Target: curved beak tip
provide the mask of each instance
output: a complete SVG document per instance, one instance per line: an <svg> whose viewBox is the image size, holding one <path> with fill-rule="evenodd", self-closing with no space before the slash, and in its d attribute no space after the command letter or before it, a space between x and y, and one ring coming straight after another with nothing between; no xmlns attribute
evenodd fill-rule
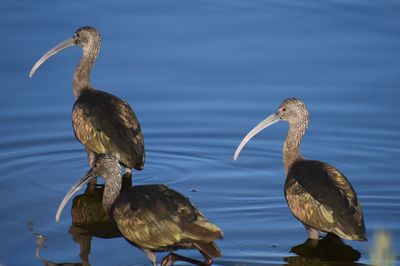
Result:
<svg viewBox="0 0 400 266"><path fill-rule="evenodd" d="M59 222L62 210L62 208L60 212L60 210L57 210L57 212L55 216L55 222L58 223Z"/></svg>
<svg viewBox="0 0 400 266"><path fill-rule="evenodd" d="M60 43L51 49L42 56L35 64L32 68L29 74L29 77L32 78L38 68L48 59L54 55L67 48L75 45L73 37L68 39Z"/></svg>
<svg viewBox="0 0 400 266"><path fill-rule="evenodd" d="M92 175L92 169L90 169L82 178L75 183L65 196L59 205L59 206L56 213L55 220L57 222L58 222L62 213L62 212L70 198L83 186L89 182L89 180L96 176Z"/></svg>
<svg viewBox="0 0 400 266"><path fill-rule="evenodd" d="M236 161L238 158L241 152L247 143L256 135L264 129L273 124L279 121L280 117L278 113L274 113L272 114L262 121L249 132L247 134L242 140L238 146L235 152L233 159Z"/></svg>

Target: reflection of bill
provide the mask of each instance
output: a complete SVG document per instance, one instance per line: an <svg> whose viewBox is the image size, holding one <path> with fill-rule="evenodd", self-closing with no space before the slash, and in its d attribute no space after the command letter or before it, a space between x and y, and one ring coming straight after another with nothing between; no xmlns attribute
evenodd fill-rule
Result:
<svg viewBox="0 0 400 266"><path fill-rule="evenodd" d="M104 185L97 185L89 184L84 193L76 196L73 200L71 209L72 223L68 231L71 235L73 240L80 246L80 253L81 262L73 264L67 263L53 263L41 257L39 252L44 248L46 248L45 243L47 238L40 234L33 232L33 222L28 223L28 228L33 234L36 240L36 258L42 261L46 265L90 265L89 261L89 257L91 246L92 237L105 238L107 239L112 238L122 237L122 235L114 223L110 219L104 210L102 203L102 199L104 190ZM131 188L131 174L125 174L123 178L121 190L125 190Z"/></svg>
<svg viewBox="0 0 400 266"><path fill-rule="evenodd" d="M48 239L41 234L40 234L33 231L33 224L34 223L30 222L28 224L28 228L32 233L35 238L36 247L35 248L35 257L43 263L43 265L48 266L90 266L89 262L87 260L86 264L84 261L77 263L68 263L70 262L64 263L57 263L50 261L46 259L41 256L41 250L45 248L46 248L45 243ZM85 256L88 257L89 253ZM90 245L89 247L89 252L90 250ZM2 265L0 264L0 266L4 266Z"/></svg>
<svg viewBox="0 0 400 266"><path fill-rule="evenodd" d="M35 242L36 246L35 253L36 258L40 259L40 251L41 249L46 247L45 244L47 238L40 234L33 231L33 222L28 222L27 226L28 228L32 233L35 238ZM1 263L0 265L1 266Z"/></svg>

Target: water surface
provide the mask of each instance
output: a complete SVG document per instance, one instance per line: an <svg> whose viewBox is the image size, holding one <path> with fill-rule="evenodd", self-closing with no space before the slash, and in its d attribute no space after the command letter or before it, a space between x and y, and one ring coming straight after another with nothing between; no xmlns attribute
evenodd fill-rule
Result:
<svg viewBox="0 0 400 266"><path fill-rule="evenodd" d="M370 264L374 233L383 228L392 235L392 249L400 250L400 206L398 164L400 153L399 125L400 69L400 5L398 1L247 1L243 0L201 1L93 1L6 1L1 2L0 17L0 73L2 92L0 99L0 221L0 265L41 265L49 261L56 263L80 262L80 244L70 230L71 218L67 208L58 224L54 222L54 215L62 197L87 168L86 153L73 136L70 114L74 99L72 93L72 76L81 52L78 48L70 48L45 63L32 79L28 78L29 70L41 55L60 41L70 37L77 28L84 25L96 26L101 33L103 41L101 51L92 74L92 81L95 87L115 94L129 102L141 122L147 153L145 170L133 173L136 184L164 183L186 195L214 222L225 231L225 239L217 242L225 256L215 261L215 265L327 265L329 260L346 265ZM301 150L306 157L330 162L344 172L357 191L363 207L369 242L346 241L346 246L329 246L324 254L300 246L306 239L306 232L287 207L283 194L284 177L281 152L287 125L280 123L259 135L248 144L237 162L232 161L233 154L242 137L254 126L277 108L283 99L294 96L301 98L307 103L311 116L310 126ZM89 258L90 265L149 265L146 256L121 238L107 239L92 237ZM344 255L330 256L333 249ZM200 257L195 251L182 253ZM35 256L37 245L40 252Z"/></svg>

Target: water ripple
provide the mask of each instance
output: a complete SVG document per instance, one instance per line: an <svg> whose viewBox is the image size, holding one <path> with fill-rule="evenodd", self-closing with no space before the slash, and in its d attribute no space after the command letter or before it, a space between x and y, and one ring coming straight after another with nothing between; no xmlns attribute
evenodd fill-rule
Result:
<svg viewBox="0 0 400 266"><path fill-rule="evenodd" d="M235 250L243 254L252 255L256 255L281 256L284 254L286 254L290 251L291 247L289 245L282 243L277 242L261 241L256 241L252 242L242 242L235 246Z"/></svg>

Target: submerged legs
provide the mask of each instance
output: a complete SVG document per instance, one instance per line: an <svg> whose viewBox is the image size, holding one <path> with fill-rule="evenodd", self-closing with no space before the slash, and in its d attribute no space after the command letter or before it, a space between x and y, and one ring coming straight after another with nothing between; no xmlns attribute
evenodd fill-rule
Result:
<svg viewBox="0 0 400 266"><path fill-rule="evenodd" d="M179 255L175 253L171 253L164 257L161 263L161 266L168 266L175 265L173 264L177 261L184 261L195 265L202 266L209 266L212 264L212 260L209 256L202 252L201 252L204 257L204 261L203 262L201 261L186 257Z"/></svg>
<svg viewBox="0 0 400 266"><path fill-rule="evenodd" d="M89 163L89 167L92 167L92 165L95 159L96 155L96 154L87 149L86 148L87 153L88 163ZM95 177L90 180L87 186L89 189L90 190L95 188L97 184L97 177Z"/></svg>

